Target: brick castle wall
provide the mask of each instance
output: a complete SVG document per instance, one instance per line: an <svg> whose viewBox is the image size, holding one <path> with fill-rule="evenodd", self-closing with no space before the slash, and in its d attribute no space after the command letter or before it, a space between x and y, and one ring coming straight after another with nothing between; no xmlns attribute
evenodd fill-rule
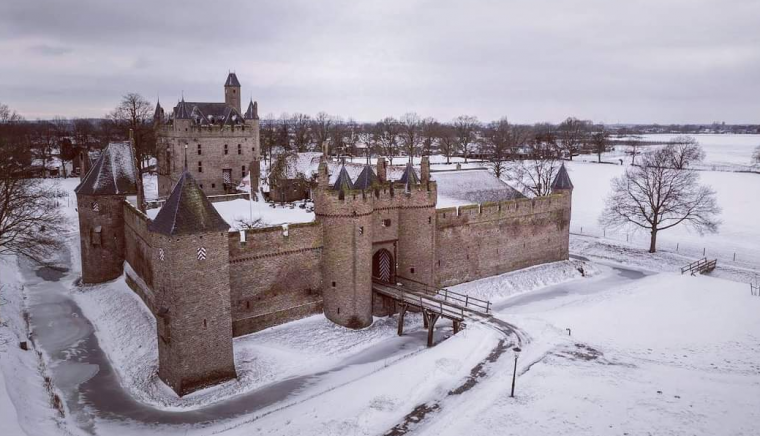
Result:
<svg viewBox="0 0 760 436"><path fill-rule="evenodd" d="M241 242L240 232L229 232L230 280L234 336L244 335L313 314L322 312L322 275L321 268L323 241L321 223L289 224L287 232L282 226L245 230L245 242Z"/></svg>
<svg viewBox="0 0 760 436"><path fill-rule="evenodd" d="M125 239L122 203L126 197L117 195L77 195L77 204L79 220L82 273L82 280L85 284L105 282L119 277L122 273L125 249Z"/></svg>
<svg viewBox="0 0 760 436"><path fill-rule="evenodd" d="M162 126L157 129L157 152L159 196L164 197L169 195L173 186L179 178L184 167L185 157L185 145L187 145L187 159L188 169L206 195L224 194L223 171L229 168L232 186L237 186L248 172L252 161L260 155L259 134L259 120L246 120L245 124L233 127L229 126L194 127L189 120L175 120L174 125Z"/></svg>
<svg viewBox="0 0 760 436"><path fill-rule="evenodd" d="M436 281L438 286L449 286L544 263L569 259L569 228L571 196L569 192L531 199L524 199L459 207L459 214L455 208L440 209L436 211Z"/></svg>

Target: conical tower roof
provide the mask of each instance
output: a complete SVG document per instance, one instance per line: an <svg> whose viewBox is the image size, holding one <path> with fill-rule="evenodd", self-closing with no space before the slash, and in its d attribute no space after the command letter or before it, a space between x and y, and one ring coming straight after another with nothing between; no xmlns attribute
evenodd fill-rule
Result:
<svg viewBox="0 0 760 436"><path fill-rule="evenodd" d="M228 231L230 226L219 214L205 195L198 186L194 178L185 169L166 202L150 225L150 231L170 236L213 232L218 231Z"/></svg>
<svg viewBox="0 0 760 436"><path fill-rule="evenodd" d="M379 179L377 177L369 164L365 165L365 166L355 182L354 183L354 189L366 190L371 188L373 184L379 183Z"/></svg>
<svg viewBox="0 0 760 436"><path fill-rule="evenodd" d="M574 187L570 179L567 171L564 164L563 162L551 186L552 190L572 190Z"/></svg>
<svg viewBox="0 0 760 436"><path fill-rule="evenodd" d="M257 120L259 119L258 112L257 103L252 100L251 100L248 107L246 112L245 113L244 118L247 119Z"/></svg>
<svg viewBox="0 0 760 436"><path fill-rule="evenodd" d="M108 145L103 151L98 159L75 190L76 194L89 195L133 195L137 193L137 184L138 172L136 167L132 148L129 142L115 142Z"/></svg>
<svg viewBox="0 0 760 436"><path fill-rule="evenodd" d="M419 184L420 180L411 163L408 163L404 172L398 182L408 185L412 185Z"/></svg>
<svg viewBox="0 0 760 436"><path fill-rule="evenodd" d="M338 177L333 185L333 189L337 191L348 190L353 190L354 186L348 173L345 167L346 166L342 166Z"/></svg>
<svg viewBox="0 0 760 436"><path fill-rule="evenodd" d="M228 73L228 77L225 82L225 87L239 87L241 86L235 73L233 72Z"/></svg>

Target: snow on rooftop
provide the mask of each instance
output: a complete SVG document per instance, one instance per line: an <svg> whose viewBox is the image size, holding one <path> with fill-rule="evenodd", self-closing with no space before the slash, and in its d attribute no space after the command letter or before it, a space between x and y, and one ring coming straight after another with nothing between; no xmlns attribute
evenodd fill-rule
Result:
<svg viewBox="0 0 760 436"><path fill-rule="evenodd" d="M297 204L291 209L289 205L272 207L271 204L261 200L250 202L246 199L236 199L234 200L217 202L212 204L216 210L231 227L229 231L236 231L241 229L241 220L246 223L261 219L260 226L267 227L285 224L314 222L314 213L300 208ZM154 209L148 209L146 213L150 219L155 219L161 209L157 208Z"/></svg>
<svg viewBox="0 0 760 436"><path fill-rule="evenodd" d="M438 207L449 207L470 204L510 200L524 197L519 192L501 180L497 178L486 169L474 169L457 171L435 172L431 174L432 179L437 182L438 198Z"/></svg>

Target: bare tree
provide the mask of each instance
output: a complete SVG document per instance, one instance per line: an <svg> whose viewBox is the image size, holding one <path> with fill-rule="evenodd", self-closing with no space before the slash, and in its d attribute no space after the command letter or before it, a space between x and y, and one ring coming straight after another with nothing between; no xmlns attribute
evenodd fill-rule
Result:
<svg viewBox="0 0 760 436"><path fill-rule="evenodd" d="M123 96L121 101L117 107L107 116L116 126L119 129L120 137L124 139L128 138L130 129L133 133L134 145L137 160L139 164L138 169L141 177L148 169L150 158L155 156L155 138L153 124L153 106L149 101L137 93L128 93Z"/></svg>
<svg viewBox="0 0 760 436"><path fill-rule="evenodd" d="M611 184L612 189L607 199L599 222L606 227L629 227L650 231L650 253L656 252L657 233L684 223L701 234L717 232L720 223L717 219L720 209L717 204L715 193L710 187L699 185L699 174L691 170L673 168L672 162L674 158L672 148L665 147L642 155L641 166L629 166L623 175L614 179Z"/></svg>
<svg viewBox="0 0 760 436"><path fill-rule="evenodd" d="M536 133L526 144L528 158L514 161L507 168L508 177L519 185L523 194L535 196L545 196L551 194L551 185L560 167L561 163L554 134L550 132Z"/></svg>
<svg viewBox="0 0 760 436"><path fill-rule="evenodd" d="M463 153L466 164L472 147L475 144L477 131L481 124L475 116L462 115L454 119L453 123L458 143L459 150Z"/></svg>
<svg viewBox="0 0 760 436"><path fill-rule="evenodd" d="M598 159L598 163L601 163L601 157L603 153L607 151L609 142L609 135L603 128L602 130L595 132L591 135L590 142L592 146L592 150L597 154Z"/></svg>
<svg viewBox="0 0 760 436"><path fill-rule="evenodd" d="M312 121L312 130L314 139L317 149L325 155L330 155L329 141L334 120L333 117L325 112L319 112Z"/></svg>
<svg viewBox="0 0 760 436"><path fill-rule="evenodd" d="M507 161L513 158L517 148L524 144L528 138L528 129L522 126L510 124L507 118L503 116L500 120L489 123L483 130L483 137L482 141L484 150L490 163L496 177L500 178L505 171L507 166Z"/></svg>
<svg viewBox="0 0 760 436"><path fill-rule="evenodd" d="M49 121L37 121L34 125L32 132L32 139L33 155L42 163L42 176L47 178L47 169L52 158L57 145L57 135L55 125Z"/></svg>
<svg viewBox="0 0 760 436"><path fill-rule="evenodd" d="M0 103L0 124L5 124L5 125L13 123L17 123L23 120L23 117L14 110L10 109L8 105Z"/></svg>
<svg viewBox="0 0 760 436"><path fill-rule="evenodd" d="M389 160L389 165L392 165L394 156L398 155L398 139L401 128L398 121L392 117L387 117L376 124L376 134L378 139L378 143L381 148L382 154L386 156Z"/></svg>
<svg viewBox="0 0 760 436"><path fill-rule="evenodd" d="M559 137L561 146L568 156L571 161L574 154L578 152L587 142L587 132L589 123L570 116L558 126Z"/></svg>
<svg viewBox="0 0 760 436"><path fill-rule="evenodd" d="M14 254L28 257L40 263L45 263L52 253L60 249L62 245L62 235L66 219L61 215L56 202L57 191L52 185L37 179L26 178L24 168L23 147L7 143L0 135L0 254Z"/></svg>
<svg viewBox="0 0 760 436"><path fill-rule="evenodd" d="M669 154L671 157L671 164L673 168L680 169L685 169L693 163L703 161L705 156L705 154L701 146L693 137L687 136L679 136L669 141L669 142L666 146L669 150Z"/></svg>
<svg viewBox="0 0 760 436"><path fill-rule="evenodd" d="M433 117L429 117L422 120L421 129L421 133L422 155L431 156L436 145L437 135L437 131L439 128L439 123Z"/></svg>
<svg viewBox="0 0 760 436"><path fill-rule="evenodd" d="M292 137L293 145L296 152L303 152L307 151L312 143L312 138L311 119L309 115L298 113L294 113L288 122Z"/></svg>
<svg viewBox="0 0 760 436"><path fill-rule="evenodd" d="M438 146L438 151L444 155L447 159L446 163L450 165L450 158L457 152L458 143L455 128L447 124L437 124L436 135Z"/></svg>
<svg viewBox="0 0 760 436"><path fill-rule="evenodd" d="M630 135L629 139L627 140L628 152L631 156L632 160L630 165L636 165L635 161L636 157L641 154L641 137L637 135Z"/></svg>
<svg viewBox="0 0 760 436"><path fill-rule="evenodd" d="M332 153L343 155L347 154L346 139L347 127L343 120L339 117L334 117L332 120L332 124L329 130L329 140L328 138L329 147L332 151Z"/></svg>
<svg viewBox="0 0 760 436"><path fill-rule="evenodd" d="M260 126L260 139L264 160L271 159L273 147L278 143L278 123L273 114L270 113L261 119Z"/></svg>
<svg viewBox="0 0 760 436"><path fill-rule="evenodd" d="M422 121L418 114L411 112L403 115L400 120L401 136L406 154L411 162L414 156L417 152L422 139L421 134Z"/></svg>

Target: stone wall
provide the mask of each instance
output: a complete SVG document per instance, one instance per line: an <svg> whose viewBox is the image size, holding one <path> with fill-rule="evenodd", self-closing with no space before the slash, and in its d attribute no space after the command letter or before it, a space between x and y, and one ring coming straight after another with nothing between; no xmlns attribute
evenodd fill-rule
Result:
<svg viewBox="0 0 760 436"><path fill-rule="evenodd" d="M245 241L241 242L241 232L229 232L230 280L234 336L240 336L313 314L322 312L322 282L321 265L323 242L321 224L315 222L289 225L287 231L281 226L249 230L245 231Z"/></svg>
<svg viewBox="0 0 760 436"><path fill-rule="evenodd" d="M459 212L454 208L436 210L436 281L438 286L449 286L540 264L567 259L569 255L569 218L571 193L567 192L533 199L524 199L459 207Z"/></svg>

